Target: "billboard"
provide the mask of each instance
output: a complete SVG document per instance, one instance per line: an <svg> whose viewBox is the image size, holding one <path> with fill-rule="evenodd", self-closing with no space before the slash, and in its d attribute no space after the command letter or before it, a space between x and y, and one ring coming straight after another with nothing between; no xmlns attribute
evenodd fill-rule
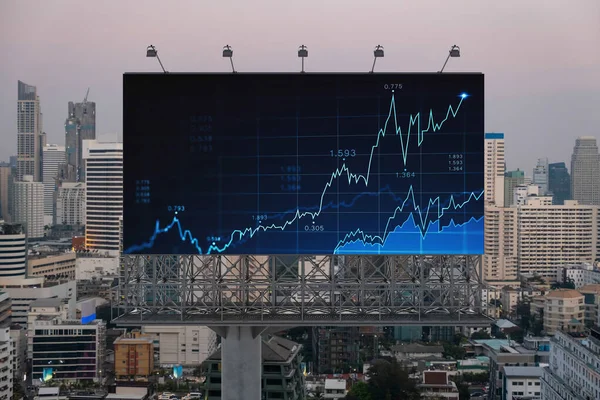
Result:
<svg viewBox="0 0 600 400"><path fill-rule="evenodd" d="M484 122L484 75L474 74L124 74L124 254L307 254L390 254L483 254Z"/></svg>

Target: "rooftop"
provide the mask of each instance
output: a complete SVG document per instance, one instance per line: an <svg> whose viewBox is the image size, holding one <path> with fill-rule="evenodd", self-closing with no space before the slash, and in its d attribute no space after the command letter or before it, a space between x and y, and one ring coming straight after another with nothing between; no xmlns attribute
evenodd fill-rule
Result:
<svg viewBox="0 0 600 400"><path fill-rule="evenodd" d="M526 367L522 366L504 366L504 375L507 377L521 377L540 378L543 373L543 367L530 366Z"/></svg>
<svg viewBox="0 0 600 400"><path fill-rule="evenodd" d="M515 327L518 325L516 325L510 321L505 319L499 319L501 320L496 321L495 325L499 328L502 329L506 329Z"/></svg>
<svg viewBox="0 0 600 400"><path fill-rule="evenodd" d="M277 336L269 335L262 337L262 344L261 348L262 354L262 362L281 363L286 363L298 352L301 346L295 342ZM221 360L221 350L220 348L207 358L207 360L215 360L213 361Z"/></svg>
<svg viewBox="0 0 600 400"><path fill-rule="evenodd" d="M148 336L126 337L121 336L114 341L114 344L147 344L154 345L153 338Z"/></svg>
<svg viewBox="0 0 600 400"><path fill-rule="evenodd" d="M46 298L42 299L38 299L32 302L30 305L31 308L36 307L59 307L64 304L65 304L69 301L68 300L61 298Z"/></svg>
<svg viewBox="0 0 600 400"><path fill-rule="evenodd" d="M589 293L594 293L599 294L600 292L600 284L587 284L589 285L585 285L579 288L578 291L582 293L586 292Z"/></svg>
<svg viewBox="0 0 600 400"><path fill-rule="evenodd" d="M395 345L391 347L392 352L407 353L442 353L444 349L443 350L443 346L431 345L425 345L417 343L413 343L411 344Z"/></svg>
<svg viewBox="0 0 600 400"><path fill-rule="evenodd" d="M573 289L555 289L557 290L550 291L547 295L548 298L553 298L572 299L582 297L584 296L578 291Z"/></svg>
<svg viewBox="0 0 600 400"><path fill-rule="evenodd" d="M346 389L347 385L347 384L346 380L342 379L326 379L325 382L325 389L344 390Z"/></svg>
<svg viewBox="0 0 600 400"><path fill-rule="evenodd" d="M500 351L502 347L507 346L509 345L509 341L504 339L478 339L473 341L476 343L482 345L486 345L494 350L499 351Z"/></svg>

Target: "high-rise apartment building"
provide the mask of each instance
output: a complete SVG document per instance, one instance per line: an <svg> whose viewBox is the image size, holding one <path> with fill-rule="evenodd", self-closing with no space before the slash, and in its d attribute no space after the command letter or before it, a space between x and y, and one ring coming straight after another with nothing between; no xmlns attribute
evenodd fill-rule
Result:
<svg viewBox="0 0 600 400"><path fill-rule="evenodd" d="M596 138L589 136L576 138L576 143L573 152L571 162L571 194L573 199L584 205L600 205L600 158Z"/></svg>
<svg viewBox="0 0 600 400"><path fill-rule="evenodd" d="M43 157L42 161L43 167L44 204L44 222L47 226L53 224L53 220L55 205L55 201L57 181L59 166L65 163L65 150L64 146L51 144L45 146L43 149Z"/></svg>
<svg viewBox="0 0 600 400"><path fill-rule="evenodd" d="M0 165L0 219L4 219L5 221L10 222L9 207L9 178L11 174L11 167L8 165Z"/></svg>
<svg viewBox="0 0 600 400"><path fill-rule="evenodd" d="M518 274L537 274L556 281L559 268L583 263L592 263L599 256L600 224L598 207L579 205L576 201L567 200L564 205L552 205L551 196L534 196L523 199L523 204L505 208L488 206L486 209L484 271L484 278L489 281L515 280Z"/></svg>
<svg viewBox="0 0 600 400"><path fill-rule="evenodd" d="M68 181L85 182L85 169L83 143L84 140L96 140L96 121L95 117L96 105L94 102L87 102L87 95L82 103L78 103L68 102L68 116L65 125L66 164L69 165L73 175L67 178Z"/></svg>
<svg viewBox="0 0 600 400"><path fill-rule="evenodd" d="M532 184L539 186L540 190L539 191L540 195L546 195L548 191L548 160L545 158L539 158L537 163L533 170L532 179Z"/></svg>
<svg viewBox="0 0 600 400"><path fill-rule="evenodd" d="M504 174L505 170L504 133L485 133L485 192L484 196L487 204L493 204L499 207L504 207Z"/></svg>
<svg viewBox="0 0 600 400"><path fill-rule="evenodd" d="M559 162L557 163L552 163L548 165L548 189L553 197L553 204L558 205L564 204L564 201L571 199L571 178L568 170L564 162Z"/></svg>
<svg viewBox="0 0 600 400"><path fill-rule="evenodd" d="M25 278L27 267L27 245L26 236L22 225L18 224L14 224L2 223L0 227L0 277L4 278L17 277Z"/></svg>
<svg viewBox="0 0 600 400"><path fill-rule="evenodd" d="M123 212L123 144L114 142L104 143L93 140L85 140L83 144L83 157L85 161L86 177L86 221L85 225L86 249L95 250L111 255L118 256L120 248L120 218Z"/></svg>
<svg viewBox="0 0 600 400"><path fill-rule="evenodd" d="M485 281L498 281L517 280L518 247L517 228L518 215L516 207L505 207L487 206L485 210L485 225L484 229L485 243L485 250L483 258L483 273Z"/></svg>
<svg viewBox="0 0 600 400"><path fill-rule="evenodd" d="M523 171L517 169L516 171L509 171L505 172L504 179L504 206L508 207L512 205L514 200L514 191L515 187L519 186L524 184L525 180L525 176Z"/></svg>
<svg viewBox="0 0 600 400"><path fill-rule="evenodd" d="M536 273L552 280L557 280L558 268L583 263L592 263L598 256L598 237L600 225L598 219L598 207L581 205L572 200L567 200L564 205L542 205L529 202L522 206L518 207L518 217L517 231L512 233L517 236L518 244L518 265L520 274L532 274Z"/></svg>
<svg viewBox="0 0 600 400"><path fill-rule="evenodd" d="M32 176L35 182L41 181L41 162L42 154L41 145L43 141L42 136L42 117L40 107L40 101L35 87L18 80L17 126L17 165L16 180L19 181L26 175Z"/></svg>
<svg viewBox="0 0 600 400"><path fill-rule="evenodd" d="M57 190L56 201L56 211L54 224L58 225L81 226L85 225L85 183L67 182L62 182Z"/></svg>
<svg viewBox="0 0 600 400"><path fill-rule="evenodd" d="M11 191L12 203L11 201L12 208L11 213L12 222L23 224L26 229L28 239L44 237L44 187L42 182L35 182L33 176L29 175L24 175L21 181L13 182Z"/></svg>

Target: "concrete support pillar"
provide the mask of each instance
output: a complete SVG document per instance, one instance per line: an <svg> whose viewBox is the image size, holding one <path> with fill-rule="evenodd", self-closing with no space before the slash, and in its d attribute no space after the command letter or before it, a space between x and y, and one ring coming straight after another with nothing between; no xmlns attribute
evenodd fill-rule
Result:
<svg viewBox="0 0 600 400"><path fill-rule="evenodd" d="M221 369L222 373L221 400L261 400L262 396L262 356L261 352L262 348L261 334L266 329L262 327L238 326L230 326L226 327L211 327L214 331L222 337L221 348Z"/></svg>

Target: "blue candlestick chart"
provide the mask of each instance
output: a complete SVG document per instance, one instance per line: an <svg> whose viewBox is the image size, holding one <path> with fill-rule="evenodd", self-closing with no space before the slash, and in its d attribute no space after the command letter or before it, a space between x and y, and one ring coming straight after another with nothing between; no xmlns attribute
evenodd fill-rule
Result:
<svg viewBox="0 0 600 400"><path fill-rule="evenodd" d="M205 74L185 75L125 74L124 87L124 254L483 254L483 190L484 181L483 74Z"/></svg>

